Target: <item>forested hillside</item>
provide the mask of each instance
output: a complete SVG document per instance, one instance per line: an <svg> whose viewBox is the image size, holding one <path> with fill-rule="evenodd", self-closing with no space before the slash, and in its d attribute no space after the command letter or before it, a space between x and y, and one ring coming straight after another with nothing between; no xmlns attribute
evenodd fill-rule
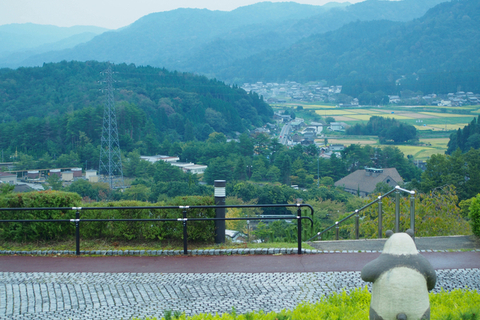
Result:
<svg viewBox="0 0 480 320"><path fill-rule="evenodd" d="M272 109L256 94L248 94L243 90L236 87L230 87L221 82L186 73L170 72L163 69L122 64L113 66L115 94L119 131L122 148L133 151L134 145L148 153L152 147L167 138L171 142L179 141L204 140L214 131L223 133L227 136L236 136L236 132L243 132L247 129L263 125L273 114ZM62 62L35 68L0 69L0 149L6 154L11 154L16 151L38 156L48 152L51 156L70 152L79 146L96 148L100 141L105 94L102 90L105 86L103 72L107 67L107 63L89 62Z"/></svg>
<svg viewBox="0 0 480 320"><path fill-rule="evenodd" d="M287 79L303 82L321 79L325 79L331 83L343 83L343 93L356 96L365 91L373 92L381 90L391 95L405 89L416 91L443 93L454 92L458 90L480 92L480 77L478 71L480 67L480 2L473 0L454 0L449 2L442 3L431 9L421 18L405 23L388 21L354 22L335 31L311 36L284 50L260 54L233 65L219 74L222 79L236 77L240 82L267 81L281 81Z"/></svg>
<svg viewBox="0 0 480 320"><path fill-rule="evenodd" d="M471 123L464 127L463 129L459 128L456 132L451 134L447 149L446 154L453 154L458 148L464 153L468 152L471 149L480 149L480 115L478 118L474 118Z"/></svg>
<svg viewBox="0 0 480 320"><path fill-rule="evenodd" d="M265 2L239 8L229 12L194 9L180 9L167 12L154 13L144 17L127 27L100 35L87 43L68 50L58 51L32 56L22 61L17 61L15 66L24 66L41 65L45 62L67 61L72 60L84 61L88 60L109 61L116 63L131 63L164 67L168 69L202 73L220 79L219 75L227 75L219 72L230 66L235 61L249 57L255 54L270 55L269 50L278 50L285 48L306 37L337 29L346 24L355 21L367 21L385 19L396 21L407 21L422 16L428 9L446 0L417 0L387 1L367 0L347 7L343 4L321 6L303 5L291 2L277 3ZM231 83L237 78L234 74L224 79Z"/></svg>

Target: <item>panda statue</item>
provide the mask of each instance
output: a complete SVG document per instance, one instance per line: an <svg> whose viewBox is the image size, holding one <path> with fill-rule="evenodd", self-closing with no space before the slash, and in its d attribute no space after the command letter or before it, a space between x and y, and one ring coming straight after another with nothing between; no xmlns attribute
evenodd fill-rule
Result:
<svg viewBox="0 0 480 320"><path fill-rule="evenodd" d="M419 319L430 319L430 308L428 291L432 290L436 283L436 272L426 258L420 255L412 238L413 233L410 229L405 233L395 233L387 230L388 239L380 256L376 259L365 265L361 272L361 278L367 282L373 282L369 319L374 320L406 319L410 320Z"/></svg>

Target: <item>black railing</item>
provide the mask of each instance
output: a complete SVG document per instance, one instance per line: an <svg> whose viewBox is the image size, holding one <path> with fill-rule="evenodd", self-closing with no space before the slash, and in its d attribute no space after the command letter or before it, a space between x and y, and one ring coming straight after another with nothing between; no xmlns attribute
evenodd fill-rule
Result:
<svg viewBox="0 0 480 320"><path fill-rule="evenodd" d="M231 208L252 208L279 207L283 208L292 207L297 207L297 215L282 215L282 219L297 219L298 245L298 254L302 254L302 226L301 221L304 219L309 219L313 228L313 222L312 218L301 215L301 208L305 207L309 208L313 218L314 211L313 207L307 204L258 204L256 205L221 205L199 206L163 206L129 207L69 207L19 208L0 208L0 211L17 211L64 210L71 210L76 211L75 219L52 219L6 220L0 220L0 223L8 223L15 222L26 223L49 222L55 223L70 222L75 223L76 255L80 255L80 223L89 222L181 222L183 226L183 241L184 255L188 254L187 244L188 240L187 225L187 221L213 221L244 220L280 220L279 216L270 217L266 216L258 217L217 218L187 218L187 210L192 209L208 209ZM80 212L87 210L126 210L129 209L137 209L141 210L154 209L182 209L182 217L174 219L152 218L154 219L80 219Z"/></svg>
<svg viewBox="0 0 480 320"><path fill-rule="evenodd" d="M415 229L415 191L407 190L397 186L395 188L388 192L382 195L378 196L378 198L359 209L355 210L355 211L347 216L324 230L319 232L306 241L310 241L318 237L321 241L321 236L327 232L334 228L336 229L336 240L339 240L339 229L341 224L355 215L355 238L359 240L359 213L363 210L371 206L376 203L378 203L378 238L382 238L383 231L382 220L383 215L382 206L382 199L386 197L395 192L395 232L399 232L400 226L400 191L407 193L411 195L410 202L410 228L414 233Z"/></svg>

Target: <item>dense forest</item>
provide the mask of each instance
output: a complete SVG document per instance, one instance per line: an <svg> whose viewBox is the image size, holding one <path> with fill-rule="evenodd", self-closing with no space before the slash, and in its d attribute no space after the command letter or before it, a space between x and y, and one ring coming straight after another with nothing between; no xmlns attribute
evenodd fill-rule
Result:
<svg viewBox="0 0 480 320"><path fill-rule="evenodd" d="M250 94L239 88L228 86L221 82L186 73L170 72L163 69L122 64L114 66L114 84L117 107L117 118L121 148L127 152L137 149L146 154L154 154L157 143L166 139L171 142L180 141L206 140L211 132L220 132L232 138L248 129L264 125L273 115L272 109L255 93ZM99 145L101 135L103 110L105 96L102 72L106 70L107 63L91 62L66 62L46 64L42 67L12 69L0 69L0 148L5 156L13 155L17 151L37 158L47 153L53 157L80 151L90 153Z"/></svg>
<svg viewBox="0 0 480 320"><path fill-rule="evenodd" d="M460 128L454 133L450 134L450 139L448 143L448 148L446 152L448 154L453 154L458 148L464 153L470 150L471 148L476 149L480 149L480 115L478 118L474 118L471 123L466 126L462 129Z"/></svg>

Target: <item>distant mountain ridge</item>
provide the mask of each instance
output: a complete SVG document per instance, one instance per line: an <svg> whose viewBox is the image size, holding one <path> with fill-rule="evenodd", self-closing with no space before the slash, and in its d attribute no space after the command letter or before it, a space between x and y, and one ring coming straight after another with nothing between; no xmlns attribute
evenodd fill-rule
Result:
<svg viewBox="0 0 480 320"><path fill-rule="evenodd" d="M267 54L263 53L234 63L217 74L218 77L227 79L235 77L245 82L260 81L274 82L288 79L304 82L321 79L345 85L343 92L355 96L365 91L373 92L380 90L390 94L407 89L432 93L444 93L460 91L480 91L478 70L480 69L480 2L473 0L456 0L442 3L431 9L422 17L406 23L383 20L366 22L357 21L344 26L337 30L323 34L317 34L301 40L288 48Z"/></svg>
<svg viewBox="0 0 480 320"><path fill-rule="evenodd" d="M131 63L164 67L168 69L202 73L208 76L215 77L220 74L234 62L270 50L279 50L292 45L298 41L313 34L322 33L336 29L347 23L358 20L369 20L388 19L398 21L406 21L422 16L428 9L446 0L416 0L388 1L369 0L351 5L332 4L321 6L303 5L291 2L281 3L264 2L249 6L239 8L230 12L202 10L198 9L180 9L147 15L126 28L101 34L90 41L70 49L33 55L20 62L16 62L16 66L32 66L41 65L45 62L54 62L64 60L93 60ZM6 61L0 60L0 66L5 66ZM225 79L229 81L236 79Z"/></svg>
<svg viewBox="0 0 480 320"><path fill-rule="evenodd" d="M0 25L0 57L4 57L14 53L30 51L30 55L41 50L41 52L70 48L80 43L89 41L95 36L109 30L105 28L90 26L59 27L51 25L44 25L28 23L22 24L14 24Z"/></svg>

